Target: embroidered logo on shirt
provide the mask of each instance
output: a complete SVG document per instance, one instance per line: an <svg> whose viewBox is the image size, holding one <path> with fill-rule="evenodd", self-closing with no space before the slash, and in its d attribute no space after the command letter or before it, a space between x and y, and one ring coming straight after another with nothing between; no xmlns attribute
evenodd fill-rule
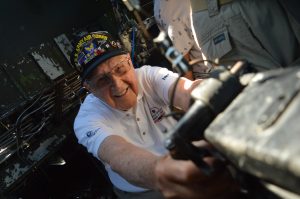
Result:
<svg viewBox="0 0 300 199"><path fill-rule="evenodd" d="M89 137L91 137L95 135L98 130L100 130L100 128L98 128L98 129L86 132L86 136Z"/></svg>
<svg viewBox="0 0 300 199"><path fill-rule="evenodd" d="M166 78L170 75L168 74L166 75L161 79L166 80Z"/></svg>
<svg viewBox="0 0 300 199"><path fill-rule="evenodd" d="M214 38L213 39L215 45L225 40L226 40L225 35L224 33L218 35Z"/></svg>
<svg viewBox="0 0 300 199"><path fill-rule="evenodd" d="M162 119L165 114L162 108L152 107L154 108L150 108L150 112L154 122L156 123L162 120Z"/></svg>

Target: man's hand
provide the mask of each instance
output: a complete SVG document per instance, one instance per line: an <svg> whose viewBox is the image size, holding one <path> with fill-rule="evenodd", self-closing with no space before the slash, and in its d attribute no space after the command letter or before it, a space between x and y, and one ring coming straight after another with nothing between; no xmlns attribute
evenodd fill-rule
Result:
<svg viewBox="0 0 300 199"><path fill-rule="evenodd" d="M225 168L219 169L211 176L207 176L191 161L179 160L175 160L169 155L165 156L157 162L155 172L157 182L156 187L163 193L164 197L169 198L181 198L188 199L186 198L209 199L232 199L237 197L239 191L239 188L236 182L232 179L230 175ZM215 158L209 157L204 159L205 162L211 166L220 168L220 165L217 166L218 162Z"/></svg>

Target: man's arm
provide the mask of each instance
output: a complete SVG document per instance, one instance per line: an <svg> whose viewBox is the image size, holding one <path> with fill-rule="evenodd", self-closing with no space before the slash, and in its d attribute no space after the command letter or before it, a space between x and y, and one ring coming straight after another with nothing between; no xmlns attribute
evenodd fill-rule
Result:
<svg viewBox="0 0 300 199"><path fill-rule="evenodd" d="M176 87L174 99L174 106L185 111L188 110L190 103L191 98L190 94L194 88L198 85L199 85L202 80L200 79L199 79L192 81L188 79L184 78L180 78L180 79ZM169 97L171 100L172 93L174 89L175 85L174 83L169 89Z"/></svg>
<svg viewBox="0 0 300 199"><path fill-rule="evenodd" d="M123 177L128 181L134 185L150 189L157 189L155 184L155 180L154 169L158 161L161 157L155 155L150 152L145 150L130 143L120 136L113 135L106 138L98 149L98 154L99 158L110 165L112 169Z"/></svg>
<svg viewBox="0 0 300 199"><path fill-rule="evenodd" d="M190 80L194 80L193 73L192 71L189 71L183 76ZM185 60L189 62L190 60L191 62L189 51L188 53L184 55Z"/></svg>

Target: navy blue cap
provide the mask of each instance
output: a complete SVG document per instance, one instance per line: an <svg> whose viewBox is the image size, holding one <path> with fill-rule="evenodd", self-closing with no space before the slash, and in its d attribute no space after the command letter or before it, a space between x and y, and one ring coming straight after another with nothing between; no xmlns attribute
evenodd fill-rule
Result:
<svg viewBox="0 0 300 199"><path fill-rule="evenodd" d="M76 66L80 73L83 82L93 71L100 64L106 60L112 57L119 55L129 53L122 46L119 41L115 40L108 32L104 31L99 31L97 32L92 32L84 35L79 38L74 47L75 48L71 56L72 63Z"/></svg>

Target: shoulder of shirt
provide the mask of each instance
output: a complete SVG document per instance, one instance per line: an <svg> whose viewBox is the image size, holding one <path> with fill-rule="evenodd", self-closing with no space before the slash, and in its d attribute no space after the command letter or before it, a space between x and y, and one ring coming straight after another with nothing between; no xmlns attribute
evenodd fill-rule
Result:
<svg viewBox="0 0 300 199"><path fill-rule="evenodd" d="M174 73L166 68L158 66L144 65L139 68L136 68L135 70L137 77L137 78L141 80L141 79L148 78L150 77L150 79L153 75L156 76L159 74L159 71L164 71L164 73L171 73L169 72Z"/></svg>
<svg viewBox="0 0 300 199"><path fill-rule="evenodd" d="M135 69L137 71L154 70L163 69L163 67L157 66L148 65L144 65L140 67Z"/></svg>
<svg viewBox="0 0 300 199"><path fill-rule="evenodd" d="M92 94L88 94L85 99L83 103L81 104L80 109L78 114L84 114L84 112L88 112L89 114L87 115L92 115L96 114L97 115L101 113L102 112L107 111L107 109L103 102L102 102L96 97Z"/></svg>
<svg viewBox="0 0 300 199"><path fill-rule="evenodd" d="M163 67L155 66L148 65L144 65L140 67L135 69L135 70L138 75L142 73L144 73L151 70L157 70L162 68Z"/></svg>

